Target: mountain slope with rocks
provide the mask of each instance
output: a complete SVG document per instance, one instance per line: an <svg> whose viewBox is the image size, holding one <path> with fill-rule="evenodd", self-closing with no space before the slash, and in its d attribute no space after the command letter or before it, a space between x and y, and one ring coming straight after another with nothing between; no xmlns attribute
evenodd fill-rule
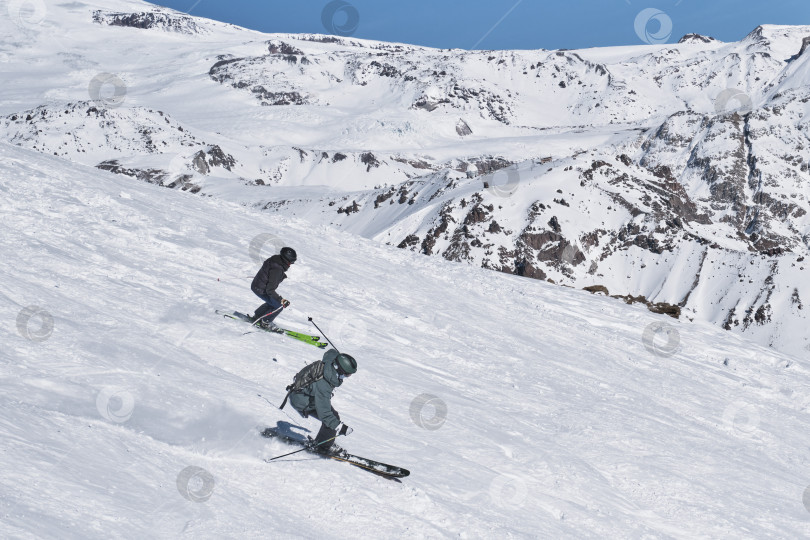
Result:
<svg viewBox="0 0 810 540"><path fill-rule="evenodd" d="M810 346L805 305L810 294L805 259L810 253L810 162L806 114L810 97L810 27L763 25L733 44L689 34L676 44L578 50L494 51L444 50L324 35L262 34L133 1L71 3L49 6L40 20L13 19L1 22L0 62L15 78L0 91L0 140L129 178L226 200L334 227L426 255L600 292L680 318L708 321L784 351L803 355Z"/></svg>

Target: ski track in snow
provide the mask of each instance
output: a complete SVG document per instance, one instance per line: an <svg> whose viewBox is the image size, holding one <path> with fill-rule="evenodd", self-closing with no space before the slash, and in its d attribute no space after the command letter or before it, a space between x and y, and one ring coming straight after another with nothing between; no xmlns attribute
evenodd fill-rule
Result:
<svg viewBox="0 0 810 540"><path fill-rule="evenodd" d="M413 254L328 228L263 214L224 201L167 190L0 143L0 221L3 225L0 294L2 390L0 412L0 536L10 538L258 538L527 537L550 538L797 538L810 536L810 517L801 500L807 484L808 372L802 362L706 324L687 324L583 292ZM249 255L249 241L261 233L271 233L298 250L299 260L279 289L293 304L278 320L305 331L311 315L337 346L357 357L360 370L335 393L334 406L355 432L340 442L352 453L411 469L411 476L398 484L349 466L300 454L269 464L261 460L289 451L288 446L259 437L259 428L293 422L315 433L319 422L300 419L290 407L281 412L256 395L279 404L294 373L323 353L298 341L248 331L249 327L213 314L218 307L249 311L259 303L248 287L257 266ZM44 340L26 340L16 328L20 311L34 304L53 316L53 332ZM651 354L641 339L646 327L652 323L671 324L679 334L678 348L671 356ZM177 476L191 465L211 474L213 490L198 476L188 487L211 498L195 503L180 495ZM425 393L421 419L411 411Z"/></svg>

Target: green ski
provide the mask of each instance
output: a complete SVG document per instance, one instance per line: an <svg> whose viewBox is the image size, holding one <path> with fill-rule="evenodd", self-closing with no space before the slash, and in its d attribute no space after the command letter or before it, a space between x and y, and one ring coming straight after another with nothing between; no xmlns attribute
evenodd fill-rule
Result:
<svg viewBox="0 0 810 540"><path fill-rule="evenodd" d="M328 344L319 341L320 337L279 327L283 332L284 335L302 342L322 349L327 347ZM268 330L266 330L257 325L253 325L252 318L248 315L235 311L231 312L220 310L216 310L216 313L222 315L223 317L246 322L252 325L256 330L263 331L270 333L279 333Z"/></svg>

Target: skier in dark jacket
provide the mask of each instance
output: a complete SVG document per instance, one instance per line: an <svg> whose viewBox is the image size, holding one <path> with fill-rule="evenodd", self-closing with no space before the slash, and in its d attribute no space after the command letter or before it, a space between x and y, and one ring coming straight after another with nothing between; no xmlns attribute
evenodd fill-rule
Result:
<svg viewBox="0 0 810 540"><path fill-rule="evenodd" d="M289 247L283 247L278 254L272 256L265 261L253 280L251 286L252 291L265 302L254 312L253 321L260 320L259 324L266 329L278 331L278 327L273 324L273 320L279 315L281 307L287 308L291 303L279 295L276 290L280 283L287 277L285 272L296 261L297 257L295 250Z"/></svg>
<svg viewBox="0 0 810 540"><path fill-rule="evenodd" d="M316 451L331 454L345 454L344 450L334 443L334 437L341 435L349 435L353 430L341 421L339 414L331 405L331 400L334 390L341 385L344 379L357 371L357 362L353 357L347 354L339 354L336 350L330 349L323 356L324 369L322 378L299 390L290 394L290 404L304 417L312 416L323 422L314 442Z"/></svg>

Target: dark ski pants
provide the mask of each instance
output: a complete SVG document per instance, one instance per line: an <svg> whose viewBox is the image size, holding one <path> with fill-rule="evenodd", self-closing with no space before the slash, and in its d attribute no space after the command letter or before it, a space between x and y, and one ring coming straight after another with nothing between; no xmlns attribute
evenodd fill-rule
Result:
<svg viewBox="0 0 810 540"><path fill-rule="evenodd" d="M268 295L257 294L265 303L258 308L256 310L254 314L254 320L276 310L281 307L281 303L277 301ZM262 319L264 321L271 322L281 313L279 311Z"/></svg>
<svg viewBox="0 0 810 540"><path fill-rule="evenodd" d="M326 451L331 447L334 441L331 441L327 443L319 444L330 439L334 439L336 435L336 430L329 428L323 422L315 440L316 448L320 451ZM332 407L332 412L336 418L340 421L340 417L337 411ZM320 420L314 410L309 416L312 416Z"/></svg>

